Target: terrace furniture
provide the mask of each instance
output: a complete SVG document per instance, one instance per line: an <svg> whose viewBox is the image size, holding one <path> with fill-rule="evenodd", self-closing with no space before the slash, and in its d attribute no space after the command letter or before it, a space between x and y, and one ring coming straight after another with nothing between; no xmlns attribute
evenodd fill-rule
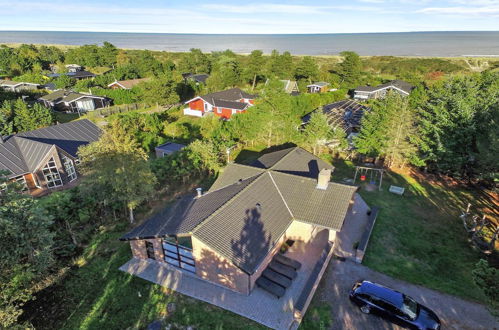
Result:
<svg viewBox="0 0 499 330"><path fill-rule="evenodd" d="M292 285L292 281L290 279L285 276L281 275L281 274L276 272L271 269L268 268L263 271L262 276L281 286L285 288L287 288Z"/></svg>
<svg viewBox="0 0 499 330"><path fill-rule="evenodd" d="M278 253L278 254L275 255L273 259L274 260L280 263L291 267L296 270L300 269L301 267L301 263L295 260Z"/></svg>
<svg viewBox="0 0 499 330"><path fill-rule="evenodd" d="M281 274L292 280L292 279L296 278L297 274L297 272L291 267L278 262L274 260L272 260L269 265L269 268L275 271L276 272Z"/></svg>
<svg viewBox="0 0 499 330"><path fill-rule="evenodd" d="M392 185L391 185L389 189L389 192L400 195L403 195L405 190L405 188Z"/></svg>
<svg viewBox="0 0 499 330"><path fill-rule="evenodd" d="M273 282L262 276L262 277L258 278L255 283L260 287L270 293L274 295L278 298L281 298L285 293L285 289L281 286Z"/></svg>

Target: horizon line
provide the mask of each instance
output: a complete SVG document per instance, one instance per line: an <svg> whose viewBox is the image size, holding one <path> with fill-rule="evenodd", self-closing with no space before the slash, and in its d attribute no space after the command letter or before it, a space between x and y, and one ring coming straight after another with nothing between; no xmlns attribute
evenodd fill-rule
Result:
<svg viewBox="0 0 499 330"><path fill-rule="evenodd" d="M340 35L363 34L392 34L415 33L452 33L475 32L499 32L499 30L432 30L410 31L390 31L382 32L384 31L368 32L321 32L299 33L206 33L184 32L151 32L129 31L97 31L85 30L80 31L76 30L72 31L68 30L4 30L0 29L0 33L5 32L33 32L37 33L48 32L82 33L112 33L135 34L157 34L180 35Z"/></svg>

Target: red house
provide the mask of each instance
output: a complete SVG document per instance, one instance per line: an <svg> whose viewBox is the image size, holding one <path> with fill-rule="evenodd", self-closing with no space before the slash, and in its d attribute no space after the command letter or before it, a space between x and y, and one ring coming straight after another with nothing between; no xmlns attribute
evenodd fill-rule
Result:
<svg viewBox="0 0 499 330"><path fill-rule="evenodd" d="M187 115L201 117L208 113L213 112L215 115L224 119L230 119L233 114L245 112L249 107L253 105L256 95L252 95L245 92L238 88L234 88L223 91L216 92L196 97L186 102L189 105L183 110L184 115Z"/></svg>

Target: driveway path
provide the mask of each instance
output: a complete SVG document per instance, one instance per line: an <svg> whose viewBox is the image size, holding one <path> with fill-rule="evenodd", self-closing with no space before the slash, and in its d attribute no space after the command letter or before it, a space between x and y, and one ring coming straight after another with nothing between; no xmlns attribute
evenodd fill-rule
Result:
<svg viewBox="0 0 499 330"><path fill-rule="evenodd" d="M343 262L332 259L316 293L316 297L321 301L330 303L332 310L333 329L354 329L358 330L385 329L403 329L376 316L363 314L348 298L349 290L355 281L361 279L367 279L387 286L410 295L416 300L436 312L442 323L442 329L467 329L471 330L486 329L499 329L499 324L483 305L471 302L423 287L392 278L349 260Z"/></svg>

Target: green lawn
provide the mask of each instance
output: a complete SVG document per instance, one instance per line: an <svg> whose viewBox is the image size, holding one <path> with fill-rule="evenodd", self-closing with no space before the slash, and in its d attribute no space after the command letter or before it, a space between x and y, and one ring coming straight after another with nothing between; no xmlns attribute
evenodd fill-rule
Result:
<svg viewBox="0 0 499 330"><path fill-rule="evenodd" d="M75 120L79 118L79 115L76 113L55 112L54 112L55 120L57 122L62 123L66 123Z"/></svg>
<svg viewBox="0 0 499 330"><path fill-rule="evenodd" d="M470 246L459 216L469 201L482 208L491 208L495 201L485 194L449 183L433 182L419 173L401 174L390 172L384 175L382 191L369 192L361 187L360 194L369 205L379 206L381 210L371 237L364 262L365 265L373 269L404 280L468 299L485 303L486 299L483 294L473 282L471 271L481 255ZM353 178L354 168L352 162L336 161L333 179L340 182L345 178ZM391 184L407 188L404 197L389 193L388 189Z"/></svg>

